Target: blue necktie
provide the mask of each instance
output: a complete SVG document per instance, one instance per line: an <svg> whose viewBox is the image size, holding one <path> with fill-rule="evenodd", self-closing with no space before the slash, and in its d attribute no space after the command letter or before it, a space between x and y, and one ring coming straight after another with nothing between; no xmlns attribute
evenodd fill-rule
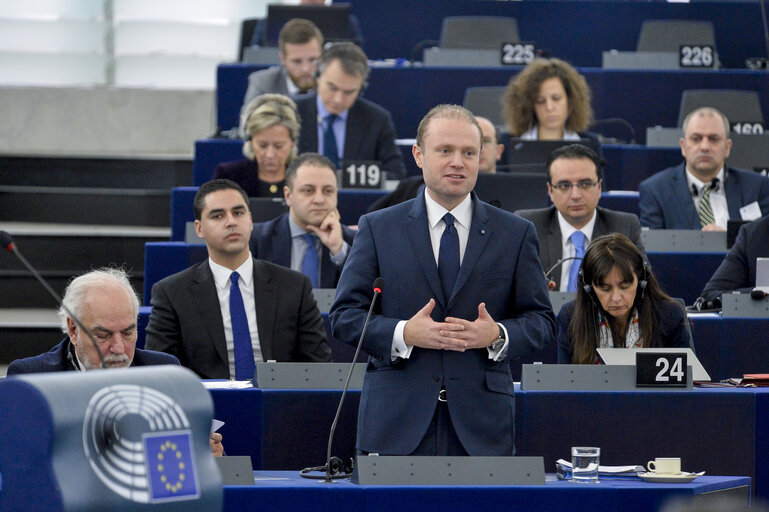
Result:
<svg viewBox="0 0 769 512"><path fill-rule="evenodd" d="M445 299L447 301L449 300L460 268L459 239L454 223L454 218L449 212L442 217L445 224L445 228L441 237L438 261L438 268Z"/></svg>
<svg viewBox="0 0 769 512"><path fill-rule="evenodd" d="M576 231L569 237L575 249L575 258L577 259L572 260L572 265L570 271L567 291L572 292L577 290L578 273L585 253L585 246L584 248L586 237L581 231Z"/></svg>
<svg viewBox="0 0 769 512"><path fill-rule="evenodd" d="M326 125L324 133L323 155L330 159L337 170L339 167L339 158L336 137L333 129L333 125L338 116L334 114L329 114L326 118Z"/></svg>
<svg viewBox="0 0 769 512"><path fill-rule="evenodd" d="M302 264L302 273L308 276L311 280L313 288L318 288L319 264L319 258L315 243L317 237L313 234L306 234L301 236L305 241L307 245Z"/></svg>
<svg viewBox="0 0 769 512"><path fill-rule="evenodd" d="M255 376L255 365L254 356L248 323L242 296L238 285L239 275L236 271L231 274L230 301L230 311L234 345L235 368L236 372L235 378L238 380L252 380Z"/></svg>

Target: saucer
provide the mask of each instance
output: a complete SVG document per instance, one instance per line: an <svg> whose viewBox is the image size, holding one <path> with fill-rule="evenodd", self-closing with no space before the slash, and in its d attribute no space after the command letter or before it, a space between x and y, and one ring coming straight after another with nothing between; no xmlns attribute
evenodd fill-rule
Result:
<svg viewBox="0 0 769 512"><path fill-rule="evenodd" d="M648 472L644 473L640 473L637 475L645 481L656 483L687 483L692 481L698 477L704 475L704 472L696 473L683 472L677 473L661 473Z"/></svg>

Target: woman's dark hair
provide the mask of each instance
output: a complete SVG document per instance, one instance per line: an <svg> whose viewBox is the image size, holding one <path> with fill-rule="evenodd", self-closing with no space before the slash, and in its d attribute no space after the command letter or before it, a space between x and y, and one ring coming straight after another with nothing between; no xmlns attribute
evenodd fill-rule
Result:
<svg viewBox="0 0 769 512"><path fill-rule="evenodd" d="M638 312L640 338L644 347L659 346L659 327L656 314L662 303L667 301L674 302L662 289L640 251L625 235L615 233L597 238L589 245L581 264L574 313L569 326L569 335L573 348L572 364L590 364L596 362L598 344L600 339L599 324L602 318L606 320L611 331L614 347L625 347L625 339L628 329L620 337L615 319L603 309L592 287L602 285L615 266L624 281L633 282L634 275L639 281L632 309L636 308Z"/></svg>

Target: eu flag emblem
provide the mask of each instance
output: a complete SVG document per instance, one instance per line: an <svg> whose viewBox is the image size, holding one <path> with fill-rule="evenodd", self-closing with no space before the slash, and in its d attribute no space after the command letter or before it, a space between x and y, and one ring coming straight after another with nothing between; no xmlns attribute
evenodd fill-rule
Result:
<svg viewBox="0 0 769 512"><path fill-rule="evenodd" d="M143 442L150 494L150 502L155 502L196 499L200 494L192 451L191 432L186 431L147 433L143 435Z"/></svg>

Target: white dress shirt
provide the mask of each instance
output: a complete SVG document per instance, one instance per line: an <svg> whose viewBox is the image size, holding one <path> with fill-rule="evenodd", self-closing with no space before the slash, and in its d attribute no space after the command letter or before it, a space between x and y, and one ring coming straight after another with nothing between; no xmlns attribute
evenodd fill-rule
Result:
<svg viewBox="0 0 769 512"><path fill-rule="evenodd" d="M575 248L570 238L575 231L579 231L575 227L568 223L559 211L557 216L561 232L562 258L575 257ZM568 283L572 266L581 264L581 260L572 259L564 262L561 267L561 275L559 291L564 292L568 291ZM579 229L585 236L585 250L589 245L592 239L596 216L596 211L594 210L593 215L586 225Z"/></svg>
<svg viewBox="0 0 769 512"><path fill-rule="evenodd" d="M427 190L424 194L428 219L430 237L436 265L438 265L441 238L445 227L444 216L449 211L432 199ZM457 231L459 241L460 263L461 267L468 240L470 227L472 222L473 206L471 197L469 193L466 198L450 212L455 217L454 225ZM410 357L413 346L407 346L404 337L404 331L407 320L402 320L397 323L394 331L391 352L391 357L394 361L398 357L406 359ZM489 348L489 358L497 360L506 354L509 340L504 326L497 324L504 330L506 341L504 347L498 351L494 351Z"/></svg>
<svg viewBox="0 0 769 512"><path fill-rule="evenodd" d="M225 338L227 347L230 377L234 380L235 374L234 340L233 335L229 300L231 283L230 278L233 271L216 263L209 258L208 262L213 274L220 306L220 311L223 321ZM235 270L240 276L238 284L240 289L247 318L254 356L257 363L263 361L259 340L256 318L253 275L253 259L249 252L249 256L243 264Z"/></svg>

